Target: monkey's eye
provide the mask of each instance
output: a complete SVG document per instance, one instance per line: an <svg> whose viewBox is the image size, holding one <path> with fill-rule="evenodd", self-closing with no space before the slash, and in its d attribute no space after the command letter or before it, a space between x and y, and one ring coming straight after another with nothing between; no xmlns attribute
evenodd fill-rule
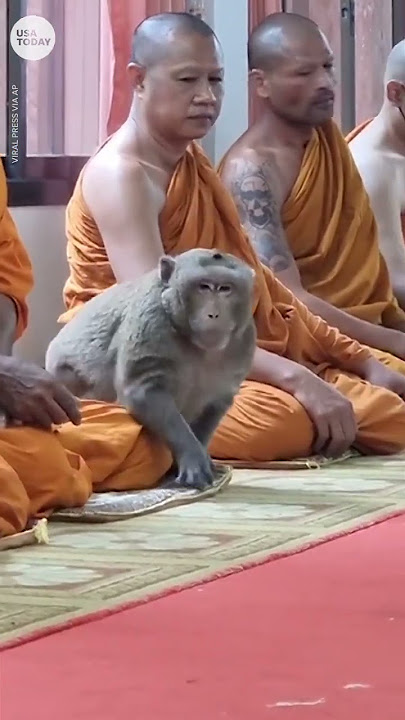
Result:
<svg viewBox="0 0 405 720"><path fill-rule="evenodd" d="M209 284L203 282L199 284L199 289L204 292L211 291L211 288Z"/></svg>
<svg viewBox="0 0 405 720"><path fill-rule="evenodd" d="M222 294L230 294L232 289L230 285L222 285L218 287L218 292Z"/></svg>

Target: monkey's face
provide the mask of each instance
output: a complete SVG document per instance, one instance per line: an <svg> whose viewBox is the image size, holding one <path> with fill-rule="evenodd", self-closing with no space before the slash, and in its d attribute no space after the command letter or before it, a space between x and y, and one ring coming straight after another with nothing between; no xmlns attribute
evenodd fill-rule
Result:
<svg viewBox="0 0 405 720"><path fill-rule="evenodd" d="M311 37L301 36L291 41L281 56L279 61L270 71L255 71L257 92L259 96L263 98L274 113L289 123L307 125L315 127L323 123L332 117L334 112L334 94L335 80L334 60L330 47L324 35L319 31L311 32Z"/></svg>
<svg viewBox="0 0 405 720"><path fill-rule="evenodd" d="M149 68L146 72L142 85L135 90L142 103L149 127L159 136L170 142L187 141L204 137L217 120L221 108L223 95L223 66L221 49L214 37L204 37L197 34L187 35L178 34L169 41L164 57Z"/></svg>
<svg viewBox="0 0 405 720"><path fill-rule="evenodd" d="M203 350L218 351L225 349L235 332L240 328L244 328L252 313L252 287L250 282L243 281L230 273L225 273L222 277L202 276L189 283L185 290L185 295L184 299L190 332L190 338L195 345Z"/></svg>
<svg viewBox="0 0 405 720"><path fill-rule="evenodd" d="M166 255L160 258L158 273L162 288L162 303L173 324L187 340L202 350L219 351L225 348L235 333L244 332L247 326L252 320L255 278L254 270L235 256L212 249L194 248L174 257Z"/></svg>

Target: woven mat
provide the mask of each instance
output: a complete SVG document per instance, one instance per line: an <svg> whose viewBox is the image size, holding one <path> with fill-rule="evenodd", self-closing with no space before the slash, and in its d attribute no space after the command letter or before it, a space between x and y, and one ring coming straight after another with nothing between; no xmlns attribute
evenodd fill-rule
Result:
<svg viewBox="0 0 405 720"><path fill-rule="evenodd" d="M171 507L184 505L214 496L228 485L232 477L232 467L215 463L216 475L213 486L201 492L196 490L165 487L159 487L143 491L94 493L84 507L61 510L53 514L52 520L96 523L122 520L164 510ZM358 455L351 450L338 458L334 459L318 455L310 457L288 461L276 461L260 463L247 463L240 461L232 461L232 466L236 468L279 470L317 469L341 462Z"/></svg>
<svg viewBox="0 0 405 720"><path fill-rule="evenodd" d="M291 460L267 461L262 462L242 461L234 460L230 461L234 469L253 469L276 470L311 470L323 468L334 464L343 462L353 457L358 457L359 453L354 450L350 450L337 458L329 458L322 455L316 455L304 458L299 458Z"/></svg>
<svg viewBox="0 0 405 720"><path fill-rule="evenodd" d="M202 492L196 490L161 487L139 491L94 493L83 507L66 509L53 513L52 521L100 523L123 520L203 500L214 496L228 485L232 477L232 467L216 463L216 475L213 485ZM250 463L239 461L231 461L234 469L301 470L314 470L344 461L358 454L350 451L335 459L327 458L319 455L287 461L278 461ZM43 520L32 528L11 538L0 538L0 551L12 549L32 544L48 543L48 531Z"/></svg>
<svg viewBox="0 0 405 720"><path fill-rule="evenodd" d="M214 496L228 485L232 477L232 470L230 466L221 465L216 463L216 473L213 485L202 491L192 489L164 487L162 486L142 491L94 493L83 507L63 510L53 514L52 520L96 523L123 520L148 514L153 513L173 507L180 506L203 500Z"/></svg>
<svg viewBox="0 0 405 720"><path fill-rule="evenodd" d="M57 511L51 517L51 521L60 521L98 523L117 521L161 511L169 508L188 504L206 499L214 496L228 485L232 477L232 467L215 463L215 476L213 485L202 491L187 488L159 487L139 491L117 492L94 493L84 506ZM43 519L38 522L34 522L32 528L11 537L0 538L0 551L9 550L35 544L49 544L49 534L47 520Z"/></svg>
<svg viewBox="0 0 405 720"><path fill-rule="evenodd" d="M72 621L94 611L115 607L123 602L143 600L160 593L270 557L296 551L336 534L349 532L397 513L405 512L405 455L391 457L357 457L311 470L234 470L232 480L224 492L218 492L214 497L117 522L94 525L82 522L48 522L49 544L39 544L1 553L0 572L0 642L16 641L34 631L49 629L67 621Z"/></svg>

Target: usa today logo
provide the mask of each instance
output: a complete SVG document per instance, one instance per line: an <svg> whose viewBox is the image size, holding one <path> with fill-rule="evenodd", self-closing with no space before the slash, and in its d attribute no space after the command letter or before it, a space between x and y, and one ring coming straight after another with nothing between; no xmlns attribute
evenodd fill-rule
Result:
<svg viewBox="0 0 405 720"><path fill-rule="evenodd" d="M34 15L29 15L19 19L12 28L10 34L10 42L13 49L18 56L26 60L36 61L47 57L53 49L55 44L55 32L51 23L43 17Z"/></svg>

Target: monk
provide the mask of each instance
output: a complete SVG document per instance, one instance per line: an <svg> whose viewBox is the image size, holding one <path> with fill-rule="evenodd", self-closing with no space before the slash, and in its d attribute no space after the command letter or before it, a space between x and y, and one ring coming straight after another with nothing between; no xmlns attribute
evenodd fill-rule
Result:
<svg viewBox="0 0 405 720"><path fill-rule="evenodd" d="M64 293L67 310L61 319L65 323L92 297L117 282L137 279L154 267L163 251L175 255L193 247L214 248L237 255L255 268L257 281L253 311L258 331L258 346L250 375L213 438L210 448L213 457L224 460L262 461L307 456L317 451L337 456L353 444L367 453L392 453L405 449L405 378L376 360L368 348L345 336L314 315L258 259L242 227L234 203L198 143L218 118L223 94L223 56L215 33L200 19L187 14L175 13L150 17L135 30L129 76L135 93L129 117L90 159L80 175L67 210L68 256L71 271Z"/></svg>
<svg viewBox="0 0 405 720"><path fill-rule="evenodd" d="M391 51L388 57L384 78L385 97L379 113L373 120L364 122L346 138L369 197L379 230L379 245L386 262L395 296L401 308L405 310L405 249L404 245L405 231L405 40L401 40Z"/></svg>
<svg viewBox="0 0 405 720"><path fill-rule="evenodd" d="M315 23L305 17L291 13L276 13L267 17L252 33L248 45L249 65L261 103L261 116L231 147L220 166L221 178L233 195L242 222L260 259L310 310L347 335L376 350L375 355L405 374L405 313L400 309L392 291L386 265L379 251L377 226L363 185L344 138L332 120L334 104L334 61L328 41Z"/></svg>
<svg viewBox="0 0 405 720"><path fill-rule="evenodd" d="M55 508L83 505L94 491L145 488L155 485L170 466L171 458L168 450L145 433L121 407L95 402L78 402L65 388L59 385L41 368L21 361L11 356L13 343L26 329L28 318L27 297L33 286L31 264L7 207L7 187L3 166L0 161L0 408L8 418L11 425L0 429L0 537L9 536L24 530L31 518L46 515Z"/></svg>

